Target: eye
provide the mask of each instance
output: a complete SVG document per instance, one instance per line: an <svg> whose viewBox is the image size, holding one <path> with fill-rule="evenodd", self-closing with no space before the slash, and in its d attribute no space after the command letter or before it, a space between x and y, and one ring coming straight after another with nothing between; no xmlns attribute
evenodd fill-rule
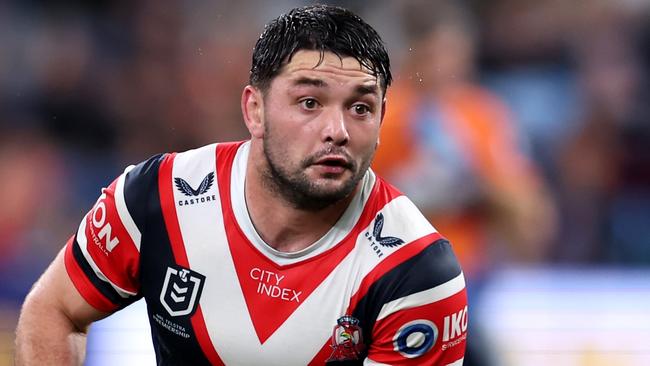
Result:
<svg viewBox="0 0 650 366"><path fill-rule="evenodd" d="M356 104L352 106L352 108L354 113L361 116L367 114L371 112L371 110L369 106L365 104Z"/></svg>
<svg viewBox="0 0 650 366"><path fill-rule="evenodd" d="M300 105L305 109L310 110L316 109L317 108L319 104L317 100L313 98L306 98L300 101Z"/></svg>

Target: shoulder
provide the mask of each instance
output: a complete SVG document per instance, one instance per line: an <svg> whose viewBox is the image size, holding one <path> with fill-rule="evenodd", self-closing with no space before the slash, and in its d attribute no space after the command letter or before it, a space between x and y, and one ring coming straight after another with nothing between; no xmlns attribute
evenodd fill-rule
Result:
<svg viewBox="0 0 650 366"><path fill-rule="evenodd" d="M423 266L435 267L440 271L454 275L460 274L460 267L449 242L439 233L411 200L396 188L381 178L377 176L371 199L369 201L370 211L373 218L366 230L365 236L368 240L377 245L384 255L379 258L382 266L395 270L401 266L405 269L416 268ZM436 271L432 272L422 267L423 273L417 277L435 276Z"/></svg>
<svg viewBox="0 0 650 366"><path fill-rule="evenodd" d="M240 149L247 141L238 141L234 142L224 142L214 143L189 150L167 154L162 163L164 169L170 169L174 165L174 171L179 171L190 172L194 171L198 164L205 167L212 166L216 163L218 168L222 169L231 164Z"/></svg>
<svg viewBox="0 0 650 366"><path fill-rule="evenodd" d="M169 154L162 153L153 156L137 164L127 167L123 175L123 190L116 193L123 193L123 199L131 215L138 226L144 226L145 217L147 213L146 208L149 206L144 203L149 199L153 186L157 183L159 169L161 164Z"/></svg>
<svg viewBox="0 0 650 366"><path fill-rule="evenodd" d="M416 252L393 266L387 271L379 276L369 288L365 300L371 303L372 311L377 315L384 305L409 296L424 304L441 300L457 293L465 288L465 283L460 264L453 252L451 244L444 238L438 236L431 242L421 244L413 243L408 244L414 248L405 247L404 251Z"/></svg>
<svg viewBox="0 0 650 366"><path fill-rule="evenodd" d="M247 140L241 140L243 141L221 142L217 142L206 145L183 151L166 154L176 158L180 158L195 159L199 158L217 154L217 155L234 154L241 146L247 142Z"/></svg>
<svg viewBox="0 0 650 366"><path fill-rule="evenodd" d="M149 158L137 164L128 166L124 171L125 187L127 191L136 190L142 186L149 186L152 180L156 179L161 164L169 154L165 153L161 153L152 156Z"/></svg>
<svg viewBox="0 0 650 366"><path fill-rule="evenodd" d="M368 286L360 302L360 310L365 309L367 320L375 319L384 305L399 299L420 293L415 299L427 303L434 302L464 290L465 284L461 267L449 241L440 234L421 213L412 201L385 181L378 179L375 194L380 195L374 219L369 226L365 235L379 258L371 275L366 279Z"/></svg>

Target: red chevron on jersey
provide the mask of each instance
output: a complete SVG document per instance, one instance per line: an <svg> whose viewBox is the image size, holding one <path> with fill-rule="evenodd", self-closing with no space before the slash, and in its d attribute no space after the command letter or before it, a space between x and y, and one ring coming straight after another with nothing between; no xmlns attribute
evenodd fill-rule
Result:
<svg viewBox="0 0 650 366"><path fill-rule="evenodd" d="M180 236L191 269L207 277L200 303L209 339L223 363L270 362L270 357L285 352L287 344L292 344L299 333L301 347L284 356L284 363L307 364L331 335L333 325L348 307L350 296L357 290L363 279L378 263L388 259L399 249L435 230L422 216L400 218L400 212L413 210L414 206L398 192L377 180L372 173L368 173L361 188L335 228L314 245L314 250L293 259L274 252L257 235L248 216L243 195L244 179L249 145L221 144L176 155L171 168L161 167L161 172L171 169L161 180L162 189L174 195L165 201L178 203L185 199L183 190L173 188L172 179L181 178L191 187L197 187L208 173L216 170L217 184L205 195L217 194L218 200L191 205L175 204L179 233L170 232L170 237ZM380 245L377 240L386 240L392 235L400 235L401 244ZM207 241L211 237L218 241Z"/></svg>
<svg viewBox="0 0 650 366"><path fill-rule="evenodd" d="M236 223L232 209L230 191L232 165L236 145L217 147L217 161L227 162L220 167L223 173L219 177L219 185L224 218L232 218L234 225L226 226L228 241L236 269L250 315L260 342L264 343L276 330L324 280L354 247L362 228L368 226L374 217L371 209L377 205L376 197L367 204L356 226L342 241L328 251L302 262L282 266L271 261L253 246ZM231 155L221 157L218 155Z"/></svg>

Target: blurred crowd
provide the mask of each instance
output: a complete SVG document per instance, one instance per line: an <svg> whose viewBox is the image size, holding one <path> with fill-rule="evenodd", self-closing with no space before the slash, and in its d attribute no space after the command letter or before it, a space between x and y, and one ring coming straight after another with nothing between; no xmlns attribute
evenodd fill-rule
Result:
<svg viewBox="0 0 650 366"><path fill-rule="evenodd" d="M382 142L388 148L379 152L376 168L413 196L424 211L432 217L432 222L454 242L469 274L478 274L505 263L542 263L650 265L650 113L648 73L650 69L650 2L593 0L587 2L503 0L486 2L450 2L410 1L401 6L402 28L408 49L397 66L397 80L390 103L394 109L388 111Z"/></svg>
<svg viewBox="0 0 650 366"><path fill-rule="evenodd" d="M504 265L650 265L650 2L645 0L513 0L471 1L415 0L347 1L325 1L353 9L379 30L392 57L395 82L388 95L388 109L374 168L411 197L439 230L453 242L468 277L479 283L494 269ZM127 166L162 151L180 151L211 142L248 138L240 113L240 92L247 81L252 48L266 21L303 1L68 1L0 1L0 279L0 312L17 307L33 283L73 231L100 191Z"/></svg>

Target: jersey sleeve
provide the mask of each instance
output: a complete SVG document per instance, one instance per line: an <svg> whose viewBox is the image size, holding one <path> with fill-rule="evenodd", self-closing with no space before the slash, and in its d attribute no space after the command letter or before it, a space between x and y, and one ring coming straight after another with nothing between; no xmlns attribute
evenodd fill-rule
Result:
<svg viewBox="0 0 650 366"><path fill-rule="evenodd" d="M150 188L157 178L157 171L161 156L159 155L137 165L129 167L107 187L102 189L98 199L92 208L82 219L77 231L67 242L65 252L65 265L68 275L83 298L96 309L105 312L113 312L130 304L140 298L139 266L140 260L140 243L145 227Z"/></svg>
<svg viewBox="0 0 650 366"><path fill-rule="evenodd" d="M468 319L467 299L463 274L449 243L443 238L430 245L417 255L387 273L374 291L374 320L368 352L364 365L461 365L464 357Z"/></svg>

